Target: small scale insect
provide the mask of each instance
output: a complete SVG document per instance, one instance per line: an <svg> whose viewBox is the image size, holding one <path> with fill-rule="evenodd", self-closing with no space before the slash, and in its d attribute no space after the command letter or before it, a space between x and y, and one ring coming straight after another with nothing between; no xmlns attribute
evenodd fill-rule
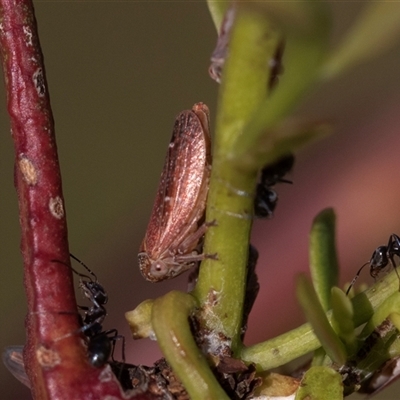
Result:
<svg viewBox="0 0 400 400"><path fill-rule="evenodd" d="M371 259L360 268L351 282L346 292L347 296L355 283L359 276L362 270L366 265L370 265L370 276L375 279L384 268L390 263L394 269L400 281L400 277L397 270L395 261L394 260L394 256L400 257L400 238L397 234L392 234L389 239L388 244L385 246L383 245L376 248L372 255Z"/></svg>
<svg viewBox="0 0 400 400"><path fill-rule="evenodd" d="M260 179L256 189L256 193L254 201L254 212L256 217L261 218L272 218L278 200L278 196L276 192L272 187L278 183L293 183L289 180L283 178L293 168L294 162L294 156L291 154L278 159L275 163L268 165L262 169Z"/></svg>
<svg viewBox="0 0 400 400"><path fill-rule="evenodd" d="M216 258L211 255L200 254L201 240L208 227L216 223L204 223L205 208L208 191L211 168L211 146L209 128L209 109L204 103L196 103L192 109L181 112L176 119L158 190L147 230L138 255L139 265L142 275L148 280L154 282L172 278L180 274L207 257Z"/></svg>

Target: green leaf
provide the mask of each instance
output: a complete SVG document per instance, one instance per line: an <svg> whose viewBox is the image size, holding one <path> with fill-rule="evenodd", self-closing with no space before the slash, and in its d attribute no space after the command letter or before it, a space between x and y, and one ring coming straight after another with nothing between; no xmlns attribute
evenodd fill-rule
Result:
<svg viewBox="0 0 400 400"><path fill-rule="evenodd" d="M343 391L342 378L340 374L331 368L323 366L319 366L315 367L311 367L305 374L302 380L300 387L295 396L295 400L339 400L343 399Z"/></svg>
<svg viewBox="0 0 400 400"><path fill-rule="evenodd" d="M319 213L313 222L310 237L310 270L315 291L322 306L325 312L331 308L331 288L338 283L338 266L335 242L335 215L333 209L329 208Z"/></svg>
<svg viewBox="0 0 400 400"><path fill-rule="evenodd" d="M399 332L400 332L400 314L397 312L393 312L391 313L390 313L389 317L392 322L396 327Z"/></svg>
<svg viewBox="0 0 400 400"><path fill-rule="evenodd" d="M259 370L267 370L281 366L320 347L320 342L314 333L310 324L306 323L295 329L264 342L253 345L242 349L240 355L241 359L248 363L253 362ZM380 306L384 301L399 289L399 282L395 271L393 271L364 292L359 294L351 299L354 311L354 325L357 327L367 322L374 315L374 310ZM328 310L327 314L328 320L332 320L332 312Z"/></svg>
<svg viewBox="0 0 400 400"><path fill-rule="evenodd" d="M260 168L265 165L271 164L284 155L291 153L309 143L322 138L328 135L332 129L330 125L323 121L305 121L298 118L289 117L272 128L265 134L260 136L256 145L251 148L244 154L242 154L242 158L235 160L235 166L241 170L251 170Z"/></svg>
<svg viewBox="0 0 400 400"><path fill-rule="evenodd" d="M327 61L324 66L321 75L322 79L330 79L348 70L352 67L373 58L387 50L395 44L399 40L400 32L400 8L398 3L392 2L374 1L376 2L366 2L364 9L357 21L353 25L341 44Z"/></svg>
<svg viewBox="0 0 400 400"><path fill-rule="evenodd" d="M341 289L337 287L333 287L331 292L332 312L333 316L332 321L332 325L339 337L345 345L348 353L353 354L357 348L357 342L355 333L354 314L353 306L351 301Z"/></svg>
<svg viewBox="0 0 400 400"><path fill-rule="evenodd" d="M260 12L265 12L274 23L274 27L286 39L286 46L284 58L284 64L285 72L277 87L269 97L265 99L243 129L243 134L237 138L237 144L229 157L242 166L245 159L249 164L247 168L258 168L268 160L264 158L252 161L251 156L256 153L265 139L273 128L292 112L304 95L313 88L319 76L320 68L329 48L330 20L330 10L325 2L301 2L296 1L291 3L279 2L261 2L259 8Z"/></svg>
<svg viewBox="0 0 400 400"><path fill-rule="evenodd" d="M217 32L219 32L225 14L227 10L232 3L229 1L225 1L207 0L207 4L213 21L216 28Z"/></svg>
<svg viewBox="0 0 400 400"><path fill-rule="evenodd" d="M343 344L340 340L331 326L313 287L306 277L302 274L298 276L296 290L297 298L308 320L312 326L315 334L318 338L322 346L331 360L339 365L343 365L346 361L347 355Z"/></svg>

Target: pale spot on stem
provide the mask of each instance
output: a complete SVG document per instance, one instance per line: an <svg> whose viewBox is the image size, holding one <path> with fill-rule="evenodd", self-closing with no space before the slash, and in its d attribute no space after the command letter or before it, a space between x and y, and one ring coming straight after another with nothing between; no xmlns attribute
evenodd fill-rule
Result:
<svg viewBox="0 0 400 400"><path fill-rule="evenodd" d="M36 185L37 181L37 172L35 167L31 161L24 157L22 157L18 162L20 170L22 174L24 179L28 184L29 185Z"/></svg>
<svg viewBox="0 0 400 400"><path fill-rule="evenodd" d="M60 219L64 217L64 209L63 205L62 200L58 195L57 197L53 198L50 199L49 204L50 211L53 216L58 219Z"/></svg>

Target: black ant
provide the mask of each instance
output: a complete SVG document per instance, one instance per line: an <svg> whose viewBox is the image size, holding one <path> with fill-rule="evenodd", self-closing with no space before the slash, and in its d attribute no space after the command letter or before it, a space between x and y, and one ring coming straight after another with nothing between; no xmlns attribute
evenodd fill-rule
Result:
<svg viewBox="0 0 400 400"><path fill-rule="evenodd" d="M389 239L387 246L380 246L376 248L372 255L371 259L360 268L355 276L351 282L345 294L348 295L351 289L358 278L362 270L366 265L370 265L370 276L375 279L384 268L390 263L394 269L400 281L400 277L398 273L394 259L395 254L400 258L400 238L397 234L392 234Z"/></svg>
<svg viewBox="0 0 400 400"><path fill-rule="evenodd" d="M277 192L271 188L278 183L292 183L291 181L283 178L293 167L294 163L294 156L290 154L279 158L275 163L268 165L262 169L259 183L257 184L256 193L254 201L254 212L256 217L263 218L272 218L275 209L277 204L278 198Z"/></svg>
<svg viewBox="0 0 400 400"><path fill-rule="evenodd" d="M103 286L98 282L97 277L93 271L91 271L87 265L70 253L70 257L80 263L89 273L94 279L89 276L80 273L71 267L72 271L79 276L79 286L82 290L86 298L94 304L90 307L78 306L85 313L82 317L82 324L81 331L85 334L88 339L88 347L87 349L90 362L96 367L100 367L107 363L111 355L114 363L113 354L116 340L122 340L122 365L125 365L125 340L124 336L118 334L117 329L112 329L104 331L102 324L107 314L107 312L104 306L108 300L108 296Z"/></svg>
<svg viewBox="0 0 400 400"><path fill-rule="evenodd" d="M94 279L89 276L80 273L71 267L72 271L79 276L79 285L85 296L94 304L90 307L78 306L81 310L84 310L84 316L81 316L81 322L82 326L78 332L83 332L88 339L87 350L91 364L96 367L101 367L106 364L111 356L112 360L110 365L115 374L118 370L118 380L125 389L130 389L129 383L129 379L125 377L126 373L125 352L125 338L115 329L103 331L102 324L107 314L106 310L104 306L108 300L108 296L103 286L98 282L97 276L80 260L70 253L70 257L80 263L89 273ZM22 356L23 346L12 346L6 348L3 354L3 362L13 375L25 385L30 387L30 382L25 370ZM122 363L114 361L113 353L116 340L122 340ZM54 261L69 266L58 260L52 260ZM58 341L66 337L64 336L58 339Z"/></svg>

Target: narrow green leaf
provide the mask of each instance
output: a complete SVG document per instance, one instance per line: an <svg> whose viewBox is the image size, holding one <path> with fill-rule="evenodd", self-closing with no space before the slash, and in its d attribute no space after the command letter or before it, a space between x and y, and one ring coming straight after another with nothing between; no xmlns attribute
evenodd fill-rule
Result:
<svg viewBox="0 0 400 400"><path fill-rule="evenodd" d="M281 366L290 361L315 350L321 346L320 342L312 329L311 325L307 323L295 329L264 342L253 345L242 349L240 356L243 361L255 363L257 368L261 370L267 370ZM351 299L354 311L354 325L357 327L367 322L374 315L374 309L378 308L384 301L399 289L399 280L394 270L373 286ZM332 312L328 311L327 315L329 321L332 319Z"/></svg>
<svg viewBox="0 0 400 400"><path fill-rule="evenodd" d="M176 291L171 291L164 296L155 300L152 309L152 324L160 347L166 359L182 382L191 399L196 400L211 400L215 399L228 400L228 397L217 381L203 355L198 348L191 334L188 317L194 310L197 305L196 300L189 294Z"/></svg>
<svg viewBox="0 0 400 400"><path fill-rule="evenodd" d="M327 354L333 361L339 365L343 365L345 363L347 356L346 351L343 344L340 340L331 326L313 287L304 274L300 274L297 280L296 290L297 298L307 318L314 330L314 332Z"/></svg>
<svg viewBox="0 0 400 400"><path fill-rule="evenodd" d="M357 348L357 341L355 333L354 316L354 312L352 303L348 296L338 287L333 287L331 292L332 294L331 298L332 312L333 317L332 321L332 325L339 337L345 345L348 353L353 354Z"/></svg>
<svg viewBox="0 0 400 400"><path fill-rule="evenodd" d="M322 138L328 135L332 129L328 123L319 121L304 121L297 118L289 117L269 130L265 135L260 136L257 146L252 147L243 155L241 159L235 160L235 165L241 170L255 170L259 169L265 165L271 164L281 157L298 149L311 142Z"/></svg>
<svg viewBox="0 0 400 400"><path fill-rule="evenodd" d="M207 4L213 21L216 28L217 32L219 32L225 14L231 3L230 1L225 1L207 0Z"/></svg>
<svg viewBox="0 0 400 400"><path fill-rule="evenodd" d="M342 43L329 58L322 69L321 78L326 80L331 79L358 64L373 58L387 50L400 40L400 8L397 2L372 1L366 3L363 11L356 22L352 26Z"/></svg>
<svg viewBox="0 0 400 400"><path fill-rule="evenodd" d="M311 366L324 366L326 362L327 358L330 362L330 360L327 356L325 350L321 347L317 349L316 349L313 356L311 364Z"/></svg>
<svg viewBox="0 0 400 400"><path fill-rule="evenodd" d="M325 2L301 2L296 1L291 3L279 2L262 2L259 7L261 12L265 12L274 23L276 28L286 40L285 56L283 60L285 71L277 87L270 96L263 101L258 108L253 117L243 129L243 134L237 138L237 143L230 157L240 164L243 159L248 159L248 153L253 154L273 128L293 111L299 101L314 85L319 76L320 67L329 48L330 18L329 8Z"/></svg>
<svg viewBox="0 0 400 400"><path fill-rule="evenodd" d="M331 288L338 283L338 266L335 242L335 215L333 209L329 208L319 213L315 219L314 219L310 235L310 270L314 288L324 311L326 311L331 308Z"/></svg>
<svg viewBox="0 0 400 400"><path fill-rule="evenodd" d="M311 367L305 374L302 380L300 387L295 396L295 400L339 400L343 399L343 389L342 378L340 374L331 368L324 366L317 367Z"/></svg>
<svg viewBox="0 0 400 400"><path fill-rule="evenodd" d="M397 312L394 312L390 313L389 317L392 322L399 332L400 332L400 314Z"/></svg>

